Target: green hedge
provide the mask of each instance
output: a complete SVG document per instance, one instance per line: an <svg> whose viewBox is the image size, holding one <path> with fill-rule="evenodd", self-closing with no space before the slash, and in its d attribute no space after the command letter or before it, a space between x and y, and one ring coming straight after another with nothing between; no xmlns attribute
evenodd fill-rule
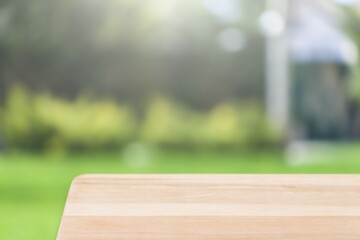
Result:
<svg viewBox="0 0 360 240"><path fill-rule="evenodd" d="M97 101L95 102L85 98L80 98L73 102L55 98L47 94L31 95L22 88L17 87L12 90L8 96L5 106L1 112L1 124L4 137L7 146L11 148L17 148L44 149L52 151L58 151L84 149L105 148L112 148L117 147L126 142L130 141L133 136L136 124L135 119L131 111L128 107L119 105L111 101Z"/></svg>
<svg viewBox="0 0 360 240"><path fill-rule="evenodd" d="M51 151L65 151L119 148L126 144L137 141L157 146L169 147L214 148L232 148L270 146L274 146L279 144L281 137L266 121L258 104L248 104L240 105L232 103L221 103L209 111L195 111L167 99L160 97L155 98L150 101L142 118L137 117L130 107L108 100L91 100L85 97L81 97L72 102L54 97L48 94L31 94L19 86L9 92L4 106L1 110L0 123L3 137L8 148L13 149L31 149Z"/></svg>

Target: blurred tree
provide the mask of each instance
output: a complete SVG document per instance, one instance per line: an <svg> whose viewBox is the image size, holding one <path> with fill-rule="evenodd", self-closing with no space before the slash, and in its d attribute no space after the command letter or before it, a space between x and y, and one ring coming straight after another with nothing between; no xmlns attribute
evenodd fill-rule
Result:
<svg viewBox="0 0 360 240"><path fill-rule="evenodd" d="M350 119L350 135L355 138L360 138L360 60L359 62L360 50L360 7L359 5L355 7L343 6L339 8L340 12L340 16L344 24L345 29L355 45L353 51L354 59L356 60L352 66L351 76L350 81L349 87L350 97L349 109Z"/></svg>
<svg viewBox="0 0 360 240"><path fill-rule="evenodd" d="M4 83L6 65L8 57L8 50L6 44L6 35L9 30L9 20L11 16L11 9L9 6L10 1L1 1L0 6L0 104L4 101L5 91L5 81Z"/></svg>
<svg viewBox="0 0 360 240"><path fill-rule="evenodd" d="M162 92L172 95L181 100L200 107L209 107L225 99L232 98L246 99L262 97L263 71L263 39L257 31L257 18L263 8L263 1L252 1L232 0L220 1L198 0L170 0L165 2L158 0L97 0L93 1L81 0L38 0L26 1L2 1L0 6L6 17L7 26L0 43L1 58L3 91L15 82L21 82L31 89L40 90L49 89L58 95L73 98L85 89L97 95L106 95L141 106L153 93ZM234 6L237 10L228 6Z"/></svg>

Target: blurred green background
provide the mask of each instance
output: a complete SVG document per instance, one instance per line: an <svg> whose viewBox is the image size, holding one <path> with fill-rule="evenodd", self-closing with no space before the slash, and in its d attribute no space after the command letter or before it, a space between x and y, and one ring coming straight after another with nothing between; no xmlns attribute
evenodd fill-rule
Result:
<svg viewBox="0 0 360 240"><path fill-rule="evenodd" d="M87 173L360 173L360 63L358 59L360 43L360 8L357 0L291 0L61 0L1 0L0 5L0 239L55 239L69 187L74 176Z"/></svg>

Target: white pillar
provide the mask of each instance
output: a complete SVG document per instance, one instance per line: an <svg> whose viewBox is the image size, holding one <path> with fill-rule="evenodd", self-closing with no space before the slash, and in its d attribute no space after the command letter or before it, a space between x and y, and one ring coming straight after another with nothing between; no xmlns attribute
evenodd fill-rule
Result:
<svg viewBox="0 0 360 240"><path fill-rule="evenodd" d="M289 81L289 64L287 31L289 0L267 0L267 9L265 14L270 15L270 17L264 19L262 25L267 24L270 32L267 36L266 51L266 95L267 115L269 120L282 131L286 132L288 128L290 115L289 110L290 105L289 90L290 86ZM284 28L280 29L281 25L281 20Z"/></svg>

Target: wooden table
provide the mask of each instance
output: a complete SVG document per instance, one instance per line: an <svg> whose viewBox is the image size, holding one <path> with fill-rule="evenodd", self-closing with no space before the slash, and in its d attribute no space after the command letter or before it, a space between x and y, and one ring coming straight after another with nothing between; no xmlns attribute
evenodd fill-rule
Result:
<svg viewBox="0 0 360 240"><path fill-rule="evenodd" d="M71 187L57 240L193 240L207 239L216 240L294 240L335 240L360 239L360 175L84 175L75 179Z"/></svg>

